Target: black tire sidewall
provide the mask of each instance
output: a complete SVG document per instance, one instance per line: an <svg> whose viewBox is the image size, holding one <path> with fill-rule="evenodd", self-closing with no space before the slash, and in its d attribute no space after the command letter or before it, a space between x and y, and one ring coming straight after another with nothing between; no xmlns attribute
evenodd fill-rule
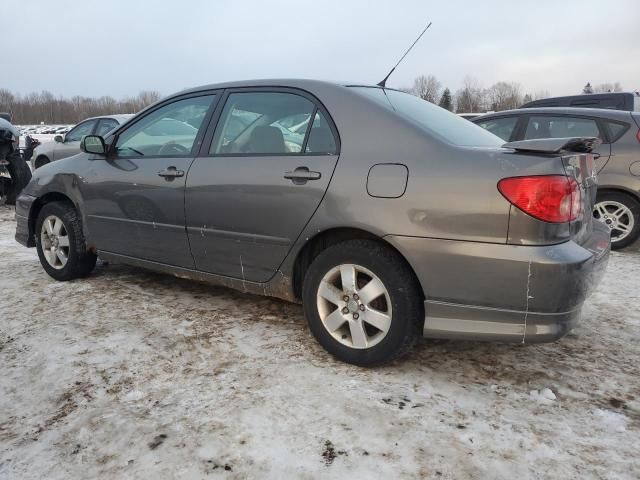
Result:
<svg viewBox="0 0 640 480"><path fill-rule="evenodd" d="M77 213L72 206L61 202L55 202L44 205L37 217L34 234L36 242L37 252L42 266L48 275L57 280L62 281L66 281L85 276L92 270L95 265L96 259L95 255L86 251L86 247ZM51 215L58 217L62 222L69 238L69 255L66 265L61 269L55 269L49 264L44 256L40 236L42 226L45 219Z"/></svg>
<svg viewBox="0 0 640 480"><path fill-rule="evenodd" d="M602 192L597 195L596 203L604 201L614 201L623 204L629 208L634 218L634 227L630 234L627 237L620 241L611 243L611 248L615 250L624 248L634 243L640 235L640 203L631 196L623 193L615 192Z"/></svg>
<svg viewBox="0 0 640 480"><path fill-rule="evenodd" d="M317 256L305 275L303 289L303 306L308 325L313 335L328 352L342 361L361 366L377 366L396 359L410 350L420 333L424 320L422 299L413 273L404 260L389 248L374 241L364 240L352 240L329 247ZM338 265L350 263L356 264L366 268L377 275L386 287L390 298L392 309L392 320L390 329L384 339L375 346L365 349L354 349L340 343L326 330L320 318L316 303L316 297L319 284L327 272Z"/></svg>

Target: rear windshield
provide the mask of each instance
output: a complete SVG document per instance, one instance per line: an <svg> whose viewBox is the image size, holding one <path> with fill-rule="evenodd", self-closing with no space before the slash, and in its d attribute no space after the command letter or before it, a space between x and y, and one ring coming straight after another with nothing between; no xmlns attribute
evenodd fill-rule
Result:
<svg viewBox="0 0 640 480"><path fill-rule="evenodd" d="M496 147L504 144L503 140L480 127L461 117L431 103L409 94L393 90L371 87L351 87L357 92L394 111L398 114L412 121L447 142L455 145L464 146Z"/></svg>

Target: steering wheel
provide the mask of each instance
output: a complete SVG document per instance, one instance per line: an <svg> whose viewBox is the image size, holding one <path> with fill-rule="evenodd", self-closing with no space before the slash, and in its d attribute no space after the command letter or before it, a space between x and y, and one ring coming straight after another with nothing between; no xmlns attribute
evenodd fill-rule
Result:
<svg viewBox="0 0 640 480"><path fill-rule="evenodd" d="M158 154L162 155L163 154L186 154L190 153L190 150L183 146L184 145L179 144L174 141L170 141L165 144L159 149Z"/></svg>

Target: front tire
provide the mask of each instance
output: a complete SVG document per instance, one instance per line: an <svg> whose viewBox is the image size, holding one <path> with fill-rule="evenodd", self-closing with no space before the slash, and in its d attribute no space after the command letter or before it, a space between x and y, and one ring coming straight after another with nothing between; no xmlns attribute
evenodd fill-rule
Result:
<svg viewBox="0 0 640 480"><path fill-rule="evenodd" d="M420 334L424 320L422 295L412 270L396 252L380 243L372 240L351 240L328 247L315 258L305 275L303 287L303 305L307 322L311 331L320 344L333 356L348 363L366 367L376 366L395 360L408 352Z"/></svg>
<svg viewBox="0 0 640 480"><path fill-rule="evenodd" d="M40 261L47 274L56 280L65 281L88 276L95 267L97 256L93 253L88 251L86 245L79 216L74 207L65 202L53 202L45 205L39 213L36 223L35 233L37 250Z"/></svg>
<svg viewBox="0 0 640 480"><path fill-rule="evenodd" d="M595 219L602 222L610 228L611 234L611 248L615 250L623 248L630 245L637 240L640 235L640 203L635 199L629 195L618 192L606 192L606 191L598 194L593 214Z"/></svg>
<svg viewBox="0 0 640 480"><path fill-rule="evenodd" d="M37 157L34 163L34 168L37 169L49 163L51 163L50 162L49 158L43 155Z"/></svg>

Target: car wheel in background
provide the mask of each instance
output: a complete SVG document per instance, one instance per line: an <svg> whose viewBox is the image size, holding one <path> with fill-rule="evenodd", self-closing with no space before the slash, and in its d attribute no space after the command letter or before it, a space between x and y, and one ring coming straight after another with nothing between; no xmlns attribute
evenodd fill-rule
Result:
<svg viewBox="0 0 640 480"><path fill-rule="evenodd" d="M629 195L617 192L603 192L598 195L594 209L594 218L602 222L610 228L612 249L618 249L626 247L635 241L640 234L640 203Z"/></svg>
<svg viewBox="0 0 640 480"><path fill-rule="evenodd" d="M318 341L327 351L340 360L360 366L375 366L394 360L409 351L420 334L424 320L422 296L413 272L404 260L393 250L375 241L369 240L351 240L331 246L316 257L305 275L303 289L303 305L309 328Z"/></svg>
<svg viewBox="0 0 640 480"><path fill-rule="evenodd" d="M79 217L75 209L67 202L53 202L45 205L39 213L36 223L35 235L38 255L41 263L46 272L53 278L60 281L65 281L88 276L95 266L97 257L94 253L87 251L86 245Z"/></svg>
<svg viewBox="0 0 640 480"><path fill-rule="evenodd" d="M40 168L40 167L49 163L50 163L50 161L47 156L42 155L37 157L34 163L34 167L35 169Z"/></svg>

